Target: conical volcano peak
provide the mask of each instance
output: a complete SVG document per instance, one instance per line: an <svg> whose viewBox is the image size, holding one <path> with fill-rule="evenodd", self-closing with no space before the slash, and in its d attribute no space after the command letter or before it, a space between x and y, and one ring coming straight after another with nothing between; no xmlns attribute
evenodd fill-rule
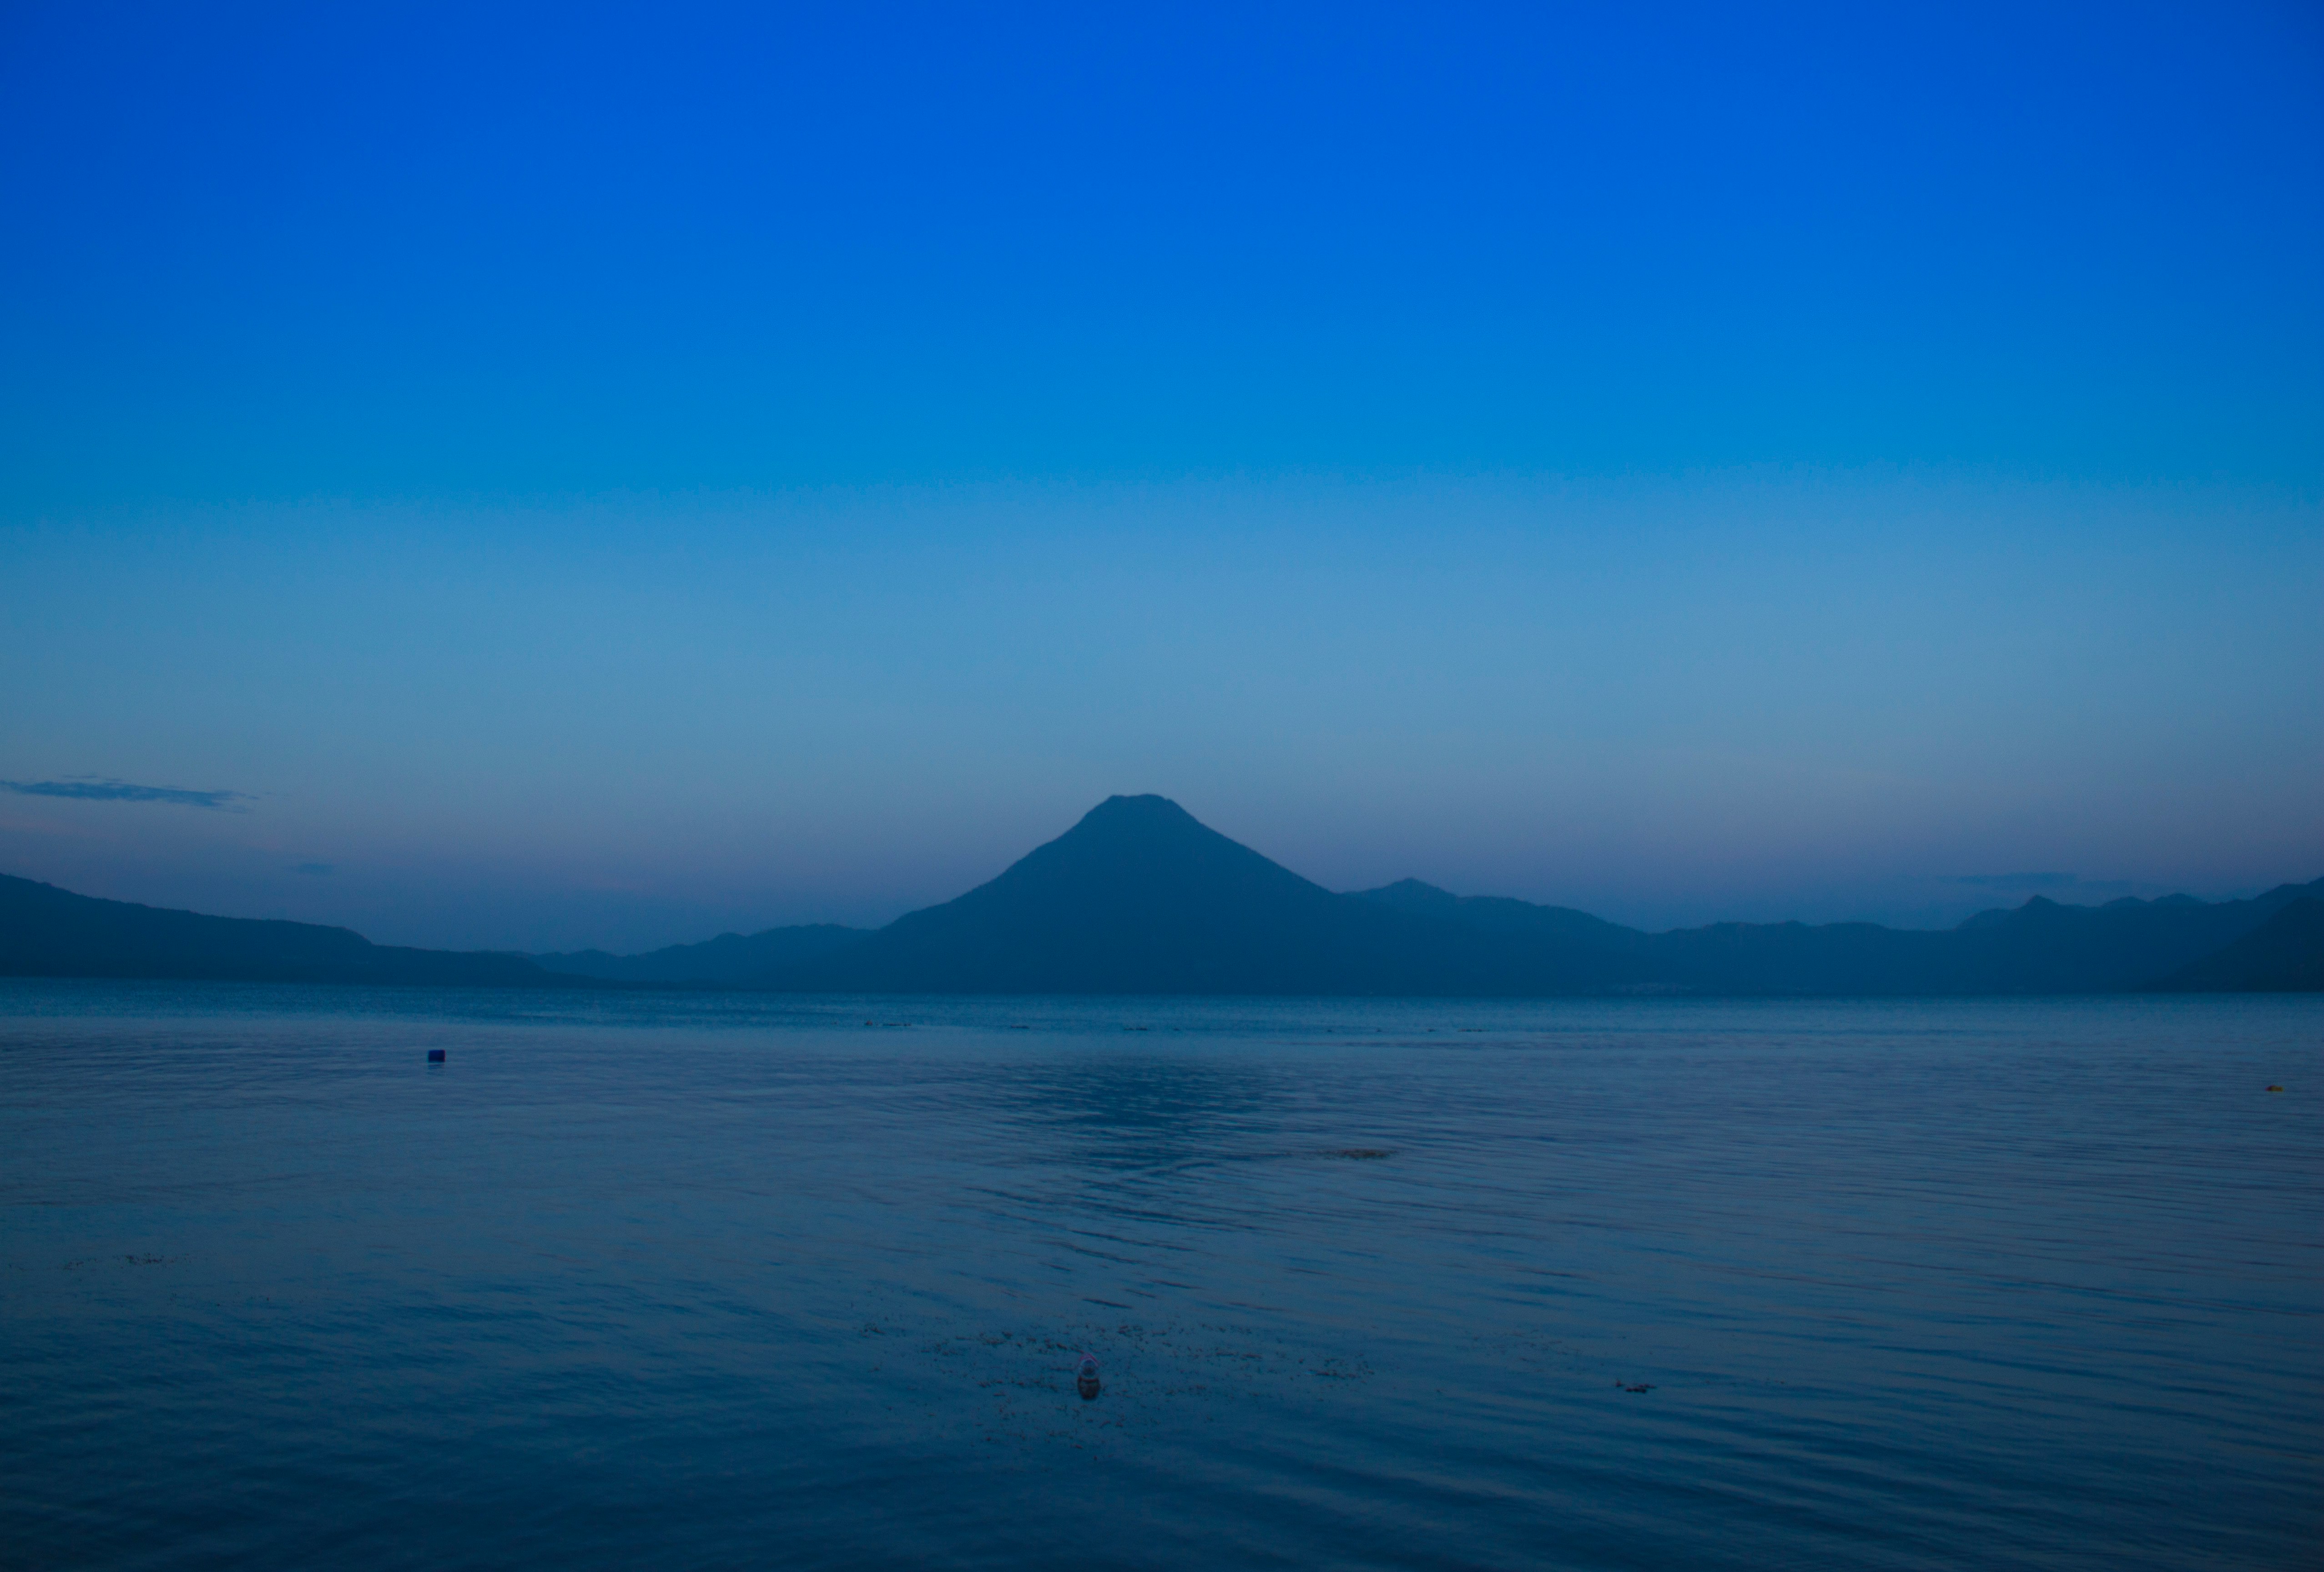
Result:
<svg viewBox="0 0 2324 1572"><path fill-rule="evenodd" d="M1203 824L1167 797L1113 795L1091 810L1069 832L1033 850L991 881L943 906L912 913L817 971L826 986L861 991L1147 992L1250 992L1277 985L1295 992L1379 991L1380 976L1395 974L1400 958L1383 931L1394 917L1345 900Z"/></svg>
<svg viewBox="0 0 2324 1572"><path fill-rule="evenodd" d="M1141 848L1158 853L1182 849L1194 841L1222 838L1170 798L1151 795L1111 795L1090 810L1050 847L1093 850L1103 846L1121 852Z"/></svg>
<svg viewBox="0 0 2324 1572"><path fill-rule="evenodd" d="M1198 826L1200 823L1173 800L1155 794L1111 795L1085 814L1076 826L1181 823Z"/></svg>
<svg viewBox="0 0 2324 1572"><path fill-rule="evenodd" d="M1030 853L1002 876L1001 883L1036 877L1056 877L1070 869L1079 875L1111 882L1115 895L1130 895L1131 887L1120 882L1133 869L1143 870L1141 877L1175 869L1168 877L1182 878L1191 867L1240 869L1247 876L1263 869L1268 877L1306 883L1268 860L1213 830L1167 797L1149 795L1111 796L1086 813L1068 832Z"/></svg>

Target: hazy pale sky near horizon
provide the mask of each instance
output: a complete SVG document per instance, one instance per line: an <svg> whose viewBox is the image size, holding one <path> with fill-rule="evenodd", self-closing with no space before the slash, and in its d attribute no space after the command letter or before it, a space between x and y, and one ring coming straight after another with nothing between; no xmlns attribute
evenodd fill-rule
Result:
<svg viewBox="0 0 2324 1572"><path fill-rule="evenodd" d="M1662 925L1737 915L1941 922L2026 894L2231 893L2324 871L2324 24L2312 5L1179 10L32 6L0 14L0 870L158 905L346 923L381 941L503 947L643 946L789 921L877 922L983 879L1110 793L1150 791L1334 888L1411 876Z"/></svg>

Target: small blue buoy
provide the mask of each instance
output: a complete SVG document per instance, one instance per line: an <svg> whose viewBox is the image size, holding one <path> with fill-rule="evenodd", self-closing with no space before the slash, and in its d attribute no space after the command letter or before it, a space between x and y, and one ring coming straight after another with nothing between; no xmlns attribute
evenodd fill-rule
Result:
<svg viewBox="0 0 2324 1572"><path fill-rule="evenodd" d="M446 1051L442 1049L432 1049L428 1051L427 1059L429 1063L440 1063L446 1061Z"/></svg>
<svg viewBox="0 0 2324 1572"><path fill-rule="evenodd" d="M1084 1356L1079 1363L1076 1373L1076 1389L1083 1401L1094 1400L1099 1394L1101 1387L1098 1362L1092 1356Z"/></svg>

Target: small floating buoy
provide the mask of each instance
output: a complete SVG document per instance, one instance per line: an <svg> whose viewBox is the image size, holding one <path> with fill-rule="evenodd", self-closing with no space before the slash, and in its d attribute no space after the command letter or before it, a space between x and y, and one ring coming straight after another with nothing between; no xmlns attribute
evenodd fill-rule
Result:
<svg viewBox="0 0 2324 1572"><path fill-rule="evenodd" d="M1098 1362L1093 1357L1084 1356L1077 1366L1075 1381L1076 1390L1084 1401L1094 1400L1100 1393L1101 1385Z"/></svg>
<svg viewBox="0 0 2324 1572"><path fill-rule="evenodd" d="M446 1062L446 1051L440 1048L429 1050L427 1055L428 1062L431 1063L440 1063Z"/></svg>

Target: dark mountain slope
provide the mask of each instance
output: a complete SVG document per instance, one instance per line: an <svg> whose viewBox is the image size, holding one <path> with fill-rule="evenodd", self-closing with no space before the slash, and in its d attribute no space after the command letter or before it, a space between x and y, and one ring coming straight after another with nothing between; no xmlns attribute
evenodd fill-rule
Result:
<svg viewBox="0 0 2324 1572"><path fill-rule="evenodd" d="M1531 997L1646 991L1735 995L1960 995L2114 991L2165 986L2209 988L2313 988L2315 910L2324 904L2324 881L2280 887L2253 900L2209 904L2181 896L2081 909L2037 897L2013 910L1983 913L1949 932L1895 931L1871 924L1729 924L1650 935L1570 910L1500 898L1459 897L1412 880L1355 895L1335 895L1210 830L1163 798L1115 796L984 886L870 934L830 925L770 930L625 958L592 951L545 957L549 971L520 956L375 947L346 929L211 917L85 897L27 880L0 878L0 975L244 979L576 987L639 985L752 986L794 991Z"/></svg>
<svg viewBox="0 0 2324 1572"><path fill-rule="evenodd" d="M347 929L288 922L232 919L83 896L32 880L0 875L0 975L62 977L411 983L447 986L576 986L578 981L545 973L521 956L484 952L451 952L374 945Z"/></svg>
<svg viewBox="0 0 2324 1572"><path fill-rule="evenodd" d="M2265 923L2212 954L2179 970L2160 985L2163 989L2175 991L2324 991L2324 898L2305 895L2280 906Z"/></svg>
<svg viewBox="0 0 2324 1572"><path fill-rule="evenodd" d="M1646 936L1642 933L1571 908L1539 906L1509 897L1461 896L1409 878L1388 886L1357 893L1355 897L1435 920L1457 921L1481 932L1600 944L1613 952L1630 948Z"/></svg>
<svg viewBox="0 0 2324 1572"><path fill-rule="evenodd" d="M745 936L729 933L702 942L672 946L642 954L618 956L598 950L533 955L530 960L547 970L609 980L711 985L743 985L776 970L817 960L868 936L868 931L825 924L775 928Z"/></svg>
<svg viewBox="0 0 2324 1572"><path fill-rule="evenodd" d="M991 881L945 905L910 914L845 951L770 977L776 987L849 991L1023 993L1428 994L1498 991L1497 946L1480 947L1468 931L1328 891L1200 824L1176 804L1158 796L1112 797L1063 836L1036 850Z"/></svg>
<svg viewBox="0 0 2324 1572"><path fill-rule="evenodd" d="M2125 898L2094 908L2063 906L2037 896L2014 910L1974 917L1955 931L1959 991L2004 993L2114 990L2141 988L2255 930L2283 906L2306 896L2324 896L2324 878L2305 886L2284 885L2250 900L2207 903L2181 895L2149 901Z"/></svg>
<svg viewBox="0 0 2324 1572"><path fill-rule="evenodd" d="M1614 991L1644 987L1708 995L1950 995L2112 991L2142 988L2261 925L2280 906L2310 891L2324 895L2324 879L2310 886L2283 886L2251 901L2209 904L2181 896L2154 901L2120 900L2099 908L2068 907L2037 896L2020 907L1980 914L1950 931L1895 930L1868 924L1724 924L1646 935L1578 912L1500 898L1458 897L1410 879L1361 896L1489 933L1531 941L1536 953L1533 965L1488 991ZM1559 986L1536 987L1545 971L1554 972Z"/></svg>
<svg viewBox="0 0 2324 1572"><path fill-rule="evenodd" d="M1950 932L1898 931L1870 924L1732 924L1649 935L1572 911L1507 899L1460 897L1411 880L1352 896L1335 895L1204 827L1164 798L1112 797L1070 831L960 899L917 913L827 958L771 970L762 983L780 988L868 992L1323 994L1519 997L1649 990L1720 995L1939 995L2113 991L2146 987L2252 932L2282 906L2324 886L2285 887L2255 901L2207 904L2183 896L2079 909L2036 897L2015 910L1984 914Z"/></svg>
<svg viewBox="0 0 2324 1572"><path fill-rule="evenodd" d="M1926 991L1944 973L1945 934L1891 930L1870 924L1729 924L1652 934L1618 925L1573 909L1539 906L1507 897L1460 897L1413 879L1362 893L1361 897L1520 942L1557 956L1563 970L1590 992L1645 986L1674 991L1730 994Z"/></svg>
<svg viewBox="0 0 2324 1572"><path fill-rule="evenodd" d="M1722 924L1653 935L1648 946L1659 972L1694 992L1736 994L2018 994L2112 991L2141 988L2257 926L2272 909L2255 901L2211 905L2177 896L2159 902L2123 901L2098 909L2066 906L2037 896L2014 911L1983 914L1950 932L1894 930L1872 924Z"/></svg>
<svg viewBox="0 0 2324 1572"><path fill-rule="evenodd" d="M1526 994L1593 993L1665 982L1652 956L1650 935L1570 908L1540 906L1508 897L1459 896L1416 879L1409 878L1347 897L1385 906L1434 924L1468 928L1477 963L1489 973L1488 992Z"/></svg>
<svg viewBox="0 0 2324 1572"><path fill-rule="evenodd" d="M1902 995L1960 992L1947 933L1889 929L1870 924L1808 924L1794 923L1766 924L1730 923L1649 935L1646 948L1655 974L1669 986L1691 993L1722 995Z"/></svg>

